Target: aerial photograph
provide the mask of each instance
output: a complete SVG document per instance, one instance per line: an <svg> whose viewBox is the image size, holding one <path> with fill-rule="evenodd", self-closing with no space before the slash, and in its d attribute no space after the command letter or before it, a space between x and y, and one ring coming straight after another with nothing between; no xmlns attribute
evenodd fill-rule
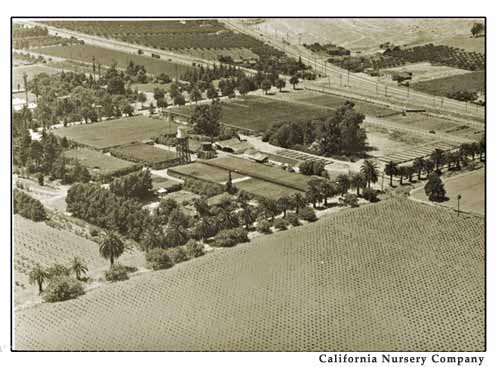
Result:
<svg viewBox="0 0 500 367"><path fill-rule="evenodd" d="M12 17L11 21L12 257L12 349L16 351L116 351L305 352L310 351L481 352L486 350L486 232L485 228L486 134L486 18L36 18Z"/></svg>

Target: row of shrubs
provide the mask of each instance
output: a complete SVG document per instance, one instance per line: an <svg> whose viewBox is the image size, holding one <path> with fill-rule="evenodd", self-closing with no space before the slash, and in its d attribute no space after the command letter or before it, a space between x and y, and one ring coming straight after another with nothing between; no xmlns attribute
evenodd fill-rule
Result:
<svg viewBox="0 0 500 367"><path fill-rule="evenodd" d="M166 269L170 268L176 264L183 262L191 258L199 257L204 255L203 245L191 239L186 245L185 251L182 247L169 248L165 249L161 248L155 248L146 252L146 260L149 266L154 270Z"/></svg>

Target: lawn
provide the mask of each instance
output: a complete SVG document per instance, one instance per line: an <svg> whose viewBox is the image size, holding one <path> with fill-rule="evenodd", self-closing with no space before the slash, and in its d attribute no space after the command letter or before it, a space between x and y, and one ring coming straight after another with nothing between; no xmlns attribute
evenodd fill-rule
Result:
<svg viewBox="0 0 500 367"><path fill-rule="evenodd" d="M75 149L64 152L65 157L77 159L86 169L87 167L92 177L105 176L110 176L121 171L125 171L134 170L134 167L139 168L135 163L129 162L95 150L86 148L82 148L80 149Z"/></svg>
<svg viewBox="0 0 500 367"><path fill-rule="evenodd" d="M452 177L444 180L445 189L447 192L448 201L441 203L444 205L456 209L458 204L457 197L460 193L462 197L460 201L460 209L463 211L484 215L485 213L485 170L483 169L474 171ZM427 201L428 200L423 187L414 193L414 196L418 199Z"/></svg>
<svg viewBox="0 0 500 367"><path fill-rule="evenodd" d="M176 160L176 153L147 144L138 143L118 147L111 150L111 154L119 158L138 163L150 165L151 166L168 165L168 163Z"/></svg>
<svg viewBox="0 0 500 367"><path fill-rule="evenodd" d="M75 300L53 304L40 304L15 311L15 350L159 350L182 351L313 351L336 350L363 351L485 351L485 242L485 224L483 219L464 215L459 217L451 211L414 202L409 199L392 199L323 217L315 223L255 239L250 243L219 251L165 270L142 274L127 281L103 286Z"/></svg>
<svg viewBox="0 0 500 367"><path fill-rule="evenodd" d="M250 178L250 179L237 182L234 184L239 190L243 190L252 195L259 197L263 197L271 199L276 200L285 196L290 196L296 193L301 193L301 191L270 182L254 178Z"/></svg>
<svg viewBox="0 0 500 367"><path fill-rule="evenodd" d="M333 113L321 107L309 106L262 97L254 96L245 96L222 102L222 122L225 124L255 131L265 131L271 126L276 123L283 122L303 122L326 117ZM191 115L195 106L185 106L172 109L173 112L177 112L186 115Z"/></svg>
<svg viewBox="0 0 500 367"><path fill-rule="evenodd" d="M465 74L430 80L412 84L412 87L417 90L434 95L446 97L449 92L464 90L471 91L479 91L483 94L486 86L485 83L485 71L478 71Z"/></svg>
<svg viewBox="0 0 500 367"><path fill-rule="evenodd" d="M194 162L189 164L175 167L169 169L168 172L175 175L179 176L184 179L184 178L188 178L199 179L205 181L216 183L225 183L228 179L228 170L204 164L200 162ZM233 172L232 175L232 179L236 179L244 177L240 175Z"/></svg>
<svg viewBox="0 0 500 367"><path fill-rule="evenodd" d="M288 172L279 168L269 166L244 159L231 156L228 156L205 161L204 164L232 171L244 176L248 176L280 185L299 191L306 191L308 182L313 178L301 174Z"/></svg>
<svg viewBox="0 0 500 367"><path fill-rule="evenodd" d="M396 112L392 109L382 106L374 104L345 97L328 94L324 94L312 92L307 92L296 99L299 102L304 102L324 107L332 108L336 109L340 107L348 100L354 102L356 110L357 110L368 116L384 116Z"/></svg>
<svg viewBox="0 0 500 367"><path fill-rule="evenodd" d="M89 146L98 149L106 149L154 138L166 134L174 134L176 130L176 125L165 120L156 119L140 115L138 116L124 118L96 123L77 125L53 130L53 133L60 136L65 136L69 139L81 144Z"/></svg>
<svg viewBox="0 0 500 367"><path fill-rule="evenodd" d="M170 62L165 60L155 59L150 57L132 54L96 46L84 44L86 45L56 46L37 49L35 51L46 55L91 63L94 56L96 63L109 66L116 62L118 68L126 68L131 61L140 65L144 65L148 73L153 74L165 73L173 77L177 77L183 74L192 67L189 66Z"/></svg>

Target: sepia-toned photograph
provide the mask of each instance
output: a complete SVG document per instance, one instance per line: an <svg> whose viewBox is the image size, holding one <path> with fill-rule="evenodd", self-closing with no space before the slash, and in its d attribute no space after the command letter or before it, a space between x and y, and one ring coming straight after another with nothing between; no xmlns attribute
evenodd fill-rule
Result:
<svg viewBox="0 0 500 367"><path fill-rule="evenodd" d="M17 351L115 351L306 352L317 351L376 352L484 352L486 348L486 170L486 18L345 17L193 18L29 18L11 17L12 350Z"/></svg>

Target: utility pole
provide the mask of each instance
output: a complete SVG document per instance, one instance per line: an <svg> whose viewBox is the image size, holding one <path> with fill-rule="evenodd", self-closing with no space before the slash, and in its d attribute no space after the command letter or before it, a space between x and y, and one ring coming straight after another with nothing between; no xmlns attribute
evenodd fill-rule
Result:
<svg viewBox="0 0 500 367"><path fill-rule="evenodd" d="M339 74L339 78L340 82L339 80L340 86L341 88L342 86L342 74Z"/></svg>
<svg viewBox="0 0 500 367"><path fill-rule="evenodd" d="M460 214L460 201L462 198L463 197L459 194L457 197L457 212L459 216Z"/></svg>
<svg viewBox="0 0 500 367"><path fill-rule="evenodd" d="M350 73L350 69L347 69L348 73L347 74L347 86L349 89L349 85Z"/></svg>
<svg viewBox="0 0 500 367"><path fill-rule="evenodd" d="M387 97L388 96L387 91L388 87L389 86L385 85L385 97Z"/></svg>

